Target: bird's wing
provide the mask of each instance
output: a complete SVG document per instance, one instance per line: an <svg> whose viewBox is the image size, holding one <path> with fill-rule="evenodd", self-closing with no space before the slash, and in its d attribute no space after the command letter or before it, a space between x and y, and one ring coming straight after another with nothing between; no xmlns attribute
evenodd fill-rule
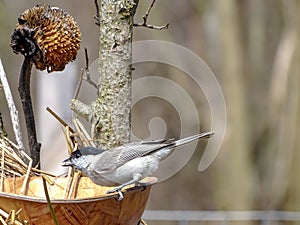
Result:
<svg viewBox="0 0 300 225"><path fill-rule="evenodd" d="M176 141L173 139L165 139L152 141L134 142L123 145L110 150L108 150L99 155L99 159L97 161L97 171L99 172L104 171L108 171L113 170L123 165L131 160L148 155L157 151L163 148L170 147L175 147L183 145L195 140L202 138L207 138L213 135L215 132L206 132L181 139ZM166 151L165 154L157 154L155 155L161 159L166 158L171 152Z"/></svg>
<svg viewBox="0 0 300 225"><path fill-rule="evenodd" d="M136 158L138 158L146 155L166 147L175 145L175 144L174 140L170 141L162 141L164 142L153 141L151 145L150 142L145 143L141 142L133 142L113 149L105 151L106 152L102 153L97 164L97 169L99 172L102 171L113 170L123 165L127 162Z"/></svg>
<svg viewBox="0 0 300 225"><path fill-rule="evenodd" d="M120 157L120 161L125 163L133 159L147 155L163 148L170 146L175 145L175 143L173 139L172 140L154 141L150 142L150 141L145 142L141 142L131 143L127 145L122 146L123 150L121 155Z"/></svg>
<svg viewBox="0 0 300 225"><path fill-rule="evenodd" d="M144 144L142 145L147 144L167 144L171 143L175 141L175 138L170 138L172 139L164 139L156 140L144 141L138 143L140 144Z"/></svg>

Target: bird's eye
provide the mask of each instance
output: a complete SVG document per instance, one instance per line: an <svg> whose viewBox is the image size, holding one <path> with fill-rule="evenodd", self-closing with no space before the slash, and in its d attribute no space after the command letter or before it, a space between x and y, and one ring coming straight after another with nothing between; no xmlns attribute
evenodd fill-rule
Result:
<svg viewBox="0 0 300 225"><path fill-rule="evenodd" d="M78 158L82 155L80 153L76 153L75 157Z"/></svg>

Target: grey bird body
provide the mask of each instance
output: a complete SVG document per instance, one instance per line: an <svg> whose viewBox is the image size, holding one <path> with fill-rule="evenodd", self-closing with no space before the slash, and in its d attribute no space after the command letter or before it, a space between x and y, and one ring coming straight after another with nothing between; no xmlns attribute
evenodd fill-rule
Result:
<svg viewBox="0 0 300 225"><path fill-rule="evenodd" d="M108 150L104 150L92 147L87 147L74 151L69 158L65 160L63 166L71 166L81 171L87 176L91 178L94 183L103 186L119 186L111 191L112 192L118 191L122 200L123 197L121 189L127 185L135 183L148 176L158 169L159 162L169 156L173 152L176 147L183 145L201 138L207 138L214 134L211 132L207 132L177 140L171 139L151 141L133 142Z"/></svg>

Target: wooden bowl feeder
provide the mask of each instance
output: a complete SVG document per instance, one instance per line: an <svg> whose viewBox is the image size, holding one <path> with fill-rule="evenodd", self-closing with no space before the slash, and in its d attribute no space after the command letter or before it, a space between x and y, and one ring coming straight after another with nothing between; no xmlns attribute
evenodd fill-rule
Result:
<svg viewBox="0 0 300 225"><path fill-rule="evenodd" d="M126 190L122 201L117 201L118 195L107 195L104 193L111 188L95 185L88 177L81 177L75 186L77 186L72 198L68 199L64 199L65 192L64 188L68 182L68 178L58 178L54 180L52 185L47 184L49 194L51 199L51 203L57 218L59 224L69 225L96 225L100 224L105 225L115 225L119 224L128 225L138 225L140 221L146 205L150 191L150 186L156 179L147 178L147 186L143 187L132 187ZM4 191L0 193L0 209L10 214L12 211L17 212L21 210L15 218L15 224L48 225L54 225L55 223L50 212L45 196L43 185L42 177L30 177L28 181L28 186L25 195L16 194L20 192L24 181L24 177L19 178L8 178L4 180ZM11 218L7 217L7 221L11 223Z"/></svg>
<svg viewBox="0 0 300 225"><path fill-rule="evenodd" d="M103 187L95 184L87 177L83 177L80 172L75 172L71 167L67 177L57 177L53 175L26 165L19 155L23 155L31 161L29 157L21 150L17 149L17 146L7 139L0 139L0 156L2 154L0 184L0 217L5 218L5 224L55 225L56 224L49 208L52 207L59 224L69 225L90 225L94 224L113 225L122 224L126 225L139 224L143 213L147 203L151 187L157 180L153 177L148 177L141 181L142 186L129 186L124 189L124 199L118 202L119 194L107 194L105 193L113 187ZM50 202L50 207L46 195L49 195ZM83 135L79 130L78 132L79 137ZM89 136L82 139L88 140ZM72 145L69 141L67 145Z"/></svg>

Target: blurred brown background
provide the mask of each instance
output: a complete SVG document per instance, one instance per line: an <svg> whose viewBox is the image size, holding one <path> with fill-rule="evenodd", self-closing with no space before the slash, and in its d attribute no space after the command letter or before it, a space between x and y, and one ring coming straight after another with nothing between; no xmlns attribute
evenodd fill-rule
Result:
<svg viewBox="0 0 300 225"><path fill-rule="evenodd" d="M158 0L152 10L148 22L155 25L170 23L169 29L161 31L135 27L134 40L163 40L173 42L190 49L202 58L213 71L222 87L227 107L227 131L221 150L216 159L208 169L201 173L197 169L205 143L200 143L192 158L183 169L170 179L154 187L148 205L148 209L211 210L251 210L255 209L300 210L300 178L298 174L300 157L299 120L300 74L299 17L300 1L289 0ZM0 55L19 109L20 105L17 89L17 83L22 57L14 54L9 46L11 33L15 26L19 14L38 3L48 3L66 9L77 21L82 33L82 44L76 62L69 66L66 72L34 77L35 84L32 90L35 94L35 108L39 113L39 133L48 129L47 122L61 133L44 134L52 145L57 135L62 136L59 125L45 110L43 106L50 106L69 122L72 115L68 108L68 100L72 97L84 63L83 47L87 47L91 63L98 56L98 29L94 22L93 16L95 12L94 1L34 1L0 0ZM168 137L179 137L180 127L176 111L169 104L159 99L151 98L139 102L133 109L132 121L133 133L139 138L147 138L149 134L148 124L152 117L163 118L167 127L165 132ZM183 72L166 65L146 63L135 65L134 79L145 76L159 75L173 80L182 86L194 100L197 107L202 130L210 129L210 112L205 98L195 83L187 76L180 76ZM2 91L0 97L0 110L4 115L6 128L12 138L7 106ZM141 0L134 20L141 23L141 18L151 1ZM55 159L53 150L47 150L48 158L46 163L58 165L60 161ZM39 98L43 91L50 99L54 96L56 100L50 104ZM66 151L62 143L57 145L61 155L66 155ZM89 95L94 96L96 92L90 87ZM39 79L46 79L41 87ZM54 85L50 86L51 80L55 80ZM41 114L45 114L46 120L43 120Z"/></svg>

